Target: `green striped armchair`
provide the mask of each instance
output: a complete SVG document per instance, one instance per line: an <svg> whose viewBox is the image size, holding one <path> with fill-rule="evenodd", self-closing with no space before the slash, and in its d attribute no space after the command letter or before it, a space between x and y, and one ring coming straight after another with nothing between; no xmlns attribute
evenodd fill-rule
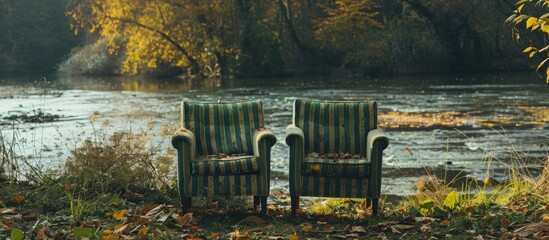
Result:
<svg viewBox="0 0 549 240"><path fill-rule="evenodd" d="M293 106L293 124L287 127L286 136L286 142L290 147L290 165L289 182L291 201L292 215L294 215L299 207L299 196L311 196L349 198L367 198L367 208L371 205L374 216L378 214L378 203L380 195L382 162L382 151L388 146L389 142L383 131L377 127L377 104L373 101L317 101L296 99Z"/></svg>
<svg viewBox="0 0 549 240"><path fill-rule="evenodd" d="M250 195L254 196L254 209L261 204L261 211L265 214L267 197L270 192L270 149L277 142L274 133L264 127L263 106L261 101L247 101L235 103L203 103L181 102L181 130L172 137L172 144L178 151L178 188L182 203L183 213L188 212L192 205L192 197L201 196L233 196Z"/></svg>

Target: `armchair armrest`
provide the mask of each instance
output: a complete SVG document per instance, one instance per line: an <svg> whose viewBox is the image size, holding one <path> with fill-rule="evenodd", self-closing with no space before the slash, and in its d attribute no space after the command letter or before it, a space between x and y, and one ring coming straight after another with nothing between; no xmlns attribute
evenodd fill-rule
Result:
<svg viewBox="0 0 549 240"><path fill-rule="evenodd" d="M256 130L253 137L253 150L254 156L260 156L260 141L267 140L266 147L271 148L276 143L277 139L272 130L263 128L263 129Z"/></svg>
<svg viewBox="0 0 549 240"><path fill-rule="evenodd" d="M286 142L290 147L289 179L290 181L289 188L290 186L290 195L295 196L299 196L301 191L301 164L304 158L305 153L304 138L304 133L302 129L292 124L287 127L286 132Z"/></svg>
<svg viewBox="0 0 549 240"><path fill-rule="evenodd" d="M286 130L286 142L289 146L291 144L290 141L291 138L296 137L303 139L304 137L304 133L302 129L292 124L293 125L289 125Z"/></svg>
<svg viewBox="0 0 549 240"><path fill-rule="evenodd" d="M260 177L261 191L257 193L261 196L268 196L270 192L270 167L271 157L270 150L272 146L276 143L277 139L273 132L269 129L262 128L264 129L257 129L253 136L253 152L254 156L259 157L260 161Z"/></svg>
<svg viewBox="0 0 549 240"><path fill-rule="evenodd" d="M377 129L370 130L367 136L367 144L366 148L367 158L371 161L377 160L378 159L373 159L372 153L373 147L374 149L374 144L378 143L378 147L380 151L386 149L389 143L388 139L380 128L375 128Z"/></svg>
<svg viewBox="0 0 549 240"><path fill-rule="evenodd" d="M190 196L190 190L189 186L191 171L191 161L195 156L196 149L195 148L195 137L193 133L188 129L182 128L172 136L172 146L178 150L177 159L177 172L178 186L179 192L181 196Z"/></svg>
<svg viewBox="0 0 549 240"><path fill-rule="evenodd" d="M180 142L182 142L190 146L189 150L191 151L191 158L192 160L195 156L195 137L193 132L185 128L182 128L172 136L172 140L171 142L173 147L179 150L179 151L183 151L183 149L179 149L181 145L180 146Z"/></svg>

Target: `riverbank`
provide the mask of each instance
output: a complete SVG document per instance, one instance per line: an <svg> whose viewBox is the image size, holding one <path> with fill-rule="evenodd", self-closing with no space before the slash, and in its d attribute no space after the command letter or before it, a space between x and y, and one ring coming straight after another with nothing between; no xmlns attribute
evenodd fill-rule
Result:
<svg viewBox="0 0 549 240"><path fill-rule="evenodd" d="M288 201L290 196L273 191L269 199L268 212L264 215L257 213L252 209L251 197L205 198L194 198L192 214L181 214L176 190L169 186L157 189L133 185L120 186L106 192L97 185L75 184L76 178L65 176L54 179L44 179L41 184L6 182L0 184L0 238L23 239L250 239L465 239L525 239L549 237L549 215L548 174L547 168L538 180L520 178L518 172L507 184L478 186L471 182L464 187L469 191L461 194L431 176L417 183L417 194L395 204L383 201L380 216L372 216L361 199L331 199L311 198L303 201L296 217L291 217ZM104 178L101 185L106 186L119 179ZM76 176L82 179L88 176Z"/></svg>

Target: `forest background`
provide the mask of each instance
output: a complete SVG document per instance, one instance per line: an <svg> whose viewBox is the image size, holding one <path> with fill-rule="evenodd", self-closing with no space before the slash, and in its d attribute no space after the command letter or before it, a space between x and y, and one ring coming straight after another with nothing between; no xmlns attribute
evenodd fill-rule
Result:
<svg viewBox="0 0 549 240"><path fill-rule="evenodd" d="M532 68L535 63L520 52L536 38L523 41L513 25L504 22L516 8L515 0L474 0L452 1L428 0L279 0L268 1L256 0L79 0L0 0L0 72L22 73L59 71L69 73L101 75L122 74L143 74L155 76L218 77L257 77L328 74L336 73L365 75L388 74L413 74L455 72L481 72Z"/></svg>

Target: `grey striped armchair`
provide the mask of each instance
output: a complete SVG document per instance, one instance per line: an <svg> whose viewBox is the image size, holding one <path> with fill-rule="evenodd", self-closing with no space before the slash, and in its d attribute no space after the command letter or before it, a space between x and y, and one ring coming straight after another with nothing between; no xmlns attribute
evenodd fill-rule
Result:
<svg viewBox="0 0 549 240"><path fill-rule="evenodd" d="M295 215L299 205L299 196L309 196L351 198L367 198L367 206L372 206L373 215L378 215L378 201L380 196L382 161L382 151L388 146L389 142L381 129L377 127L377 104L373 101L319 101L296 99L293 106L293 124L287 127L286 136L286 142L290 147L290 165L289 182L291 201L292 215Z"/></svg>
<svg viewBox="0 0 549 240"><path fill-rule="evenodd" d="M261 211L265 214L267 197L270 191L270 149L277 142L274 133L264 127L263 106L261 101L246 101L235 103L204 103L182 102L181 107L181 130L172 137L172 144L178 151L178 188L182 203L182 208L184 213L188 212L192 205L192 197L201 196L233 196L250 195L254 196L254 210L261 204Z"/></svg>

